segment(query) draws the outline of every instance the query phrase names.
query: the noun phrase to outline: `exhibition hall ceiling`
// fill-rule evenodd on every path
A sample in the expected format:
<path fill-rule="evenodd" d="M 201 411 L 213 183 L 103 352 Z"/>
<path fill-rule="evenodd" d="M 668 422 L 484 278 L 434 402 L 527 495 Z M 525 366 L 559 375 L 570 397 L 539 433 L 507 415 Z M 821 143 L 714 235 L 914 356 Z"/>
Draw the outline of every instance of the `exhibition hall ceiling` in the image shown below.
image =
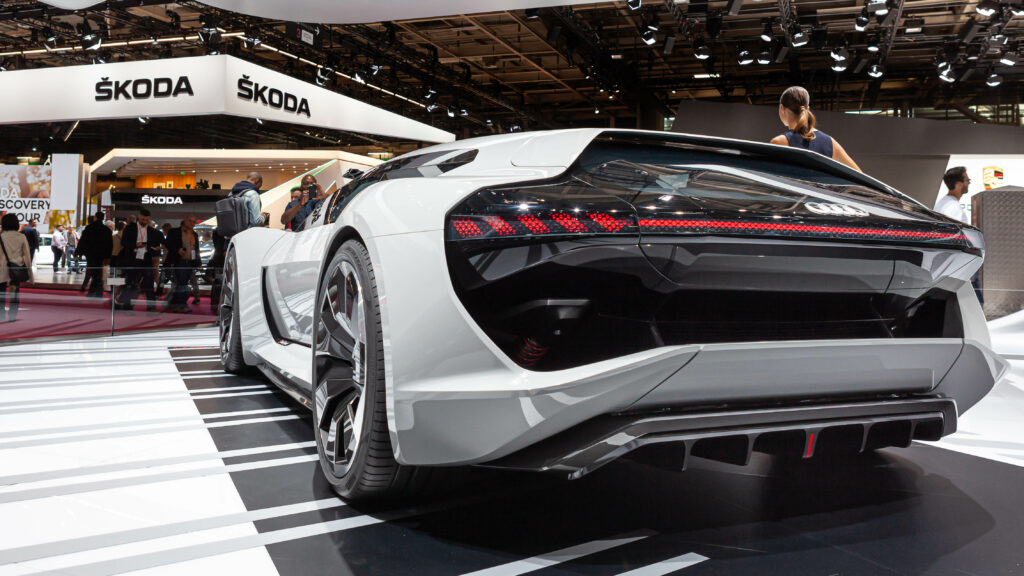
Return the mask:
<path fill-rule="evenodd" d="M 817 109 L 852 111 L 892 110 L 906 115 L 961 118 L 1019 124 L 1020 38 L 1024 21 L 1022 1 L 884 0 L 726 0 L 634 0 L 522 9 L 523 2 L 478 4 L 490 12 L 430 16 L 364 24 L 295 23 L 246 15 L 191 1 L 107 0 L 73 12 L 34 0 L 10 0 L 0 3 L 0 66 L 15 69 L 227 53 L 269 67 L 465 137 L 497 132 L 579 126 L 658 127 L 686 99 L 773 104 L 784 87 L 798 83 L 809 87 Z M 286 131 L 293 146 L 365 145 L 395 152 L 413 149 L 421 143 L 383 139 L 369 143 L 353 135 L 325 131 L 326 143 L 303 130 Z M 165 145 L 205 146 L 210 139 L 169 124 Z M 118 122 L 96 129 L 119 141 L 139 140 L 139 126 Z M 164 126 L 145 126 L 146 140 L 162 136 Z M 62 131 L 67 125 L 34 130 L 39 139 L 49 130 Z"/>

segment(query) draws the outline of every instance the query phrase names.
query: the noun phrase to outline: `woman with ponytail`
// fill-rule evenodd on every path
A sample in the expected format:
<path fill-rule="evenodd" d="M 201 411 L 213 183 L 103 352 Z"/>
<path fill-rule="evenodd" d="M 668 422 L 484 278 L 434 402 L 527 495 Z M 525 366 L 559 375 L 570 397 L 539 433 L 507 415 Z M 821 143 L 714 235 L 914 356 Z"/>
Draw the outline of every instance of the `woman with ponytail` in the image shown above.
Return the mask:
<path fill-rule="evenodd" d="M 804 148 L 834 159 L 856 170 L 861 170 L 839 143 L 830 136 L 816 128 L 816 119 L 810 109 L 810 97 L 808 91 L 802 87 L 793 86 L 784 91 L 780 99 L 779 116 L 782 123 L 788 128 L 787 132 L 772 139 L 770 143 L 779 145 Z"/>

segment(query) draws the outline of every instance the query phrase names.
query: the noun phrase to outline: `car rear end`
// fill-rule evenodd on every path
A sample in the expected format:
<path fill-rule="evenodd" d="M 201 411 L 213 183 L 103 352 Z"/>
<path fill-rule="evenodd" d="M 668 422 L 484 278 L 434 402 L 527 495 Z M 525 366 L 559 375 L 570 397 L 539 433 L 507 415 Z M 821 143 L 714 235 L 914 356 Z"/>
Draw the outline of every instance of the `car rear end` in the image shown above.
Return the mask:
<path fill-rule="evenodd" d="M 430 429 L 430 401 L 447 400 L 486 417 L 500 431 L 483 433 L 490 443 L 463 437 L 451 443 L 464 461 L 580 475 L 626 453 L 671 454 L 674 467 L 693 454 L 744 464 L 752 451 L 789 452 L 806 458 L 823 449 L 860 451 L 938 438 L 955 430 L 957 416 L 989 390 L 1006 366 L 988 349 L 987 330 L 969 281 L 983 261 L 984 241 L 977 230 L 945 218 L 877 182 L 811 153 L 750 143 L 618 130 L 597 135 L 565 172 L 548 179 L 481 187 L 452 208 L 445 218 L 444 249 L 452 289 L 467 319 L 500 357 L 508 378 L 522 386 L 496 391 L 484 373 L 461 389 L 433 390 L 431 395 L 399 391 L 399 403 L 419 411 L 418 429 Z M 450 431 L 427 435 L 442 445 Z"/>

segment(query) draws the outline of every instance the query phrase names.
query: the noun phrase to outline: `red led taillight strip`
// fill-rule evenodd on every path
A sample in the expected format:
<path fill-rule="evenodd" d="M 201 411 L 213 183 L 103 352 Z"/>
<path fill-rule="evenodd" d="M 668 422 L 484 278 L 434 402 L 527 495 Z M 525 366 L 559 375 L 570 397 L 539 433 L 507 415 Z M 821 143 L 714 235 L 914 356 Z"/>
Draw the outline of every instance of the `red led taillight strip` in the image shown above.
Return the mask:
<path fill-rule="evenodd" d="M 496 215 L 476 215 L 454 216 L 450 219 L 449 232 L 450 238 L 459 240 L 501 237 L 521 237 L 576 234 L 636 234 L 636 226 L 633 219 L 607 213 L 594 212 L 581 216 L 562 212 L 542 214 L 519 214 L 506 218 Z M 675 233 L 704 234 L 739 232 L 767 233 L 861 238 L 923 240 L 968 244 L 968 239 L 961 233 L 897 229 L 818 225 L 778 222 L 688 219 L 654 218 L 640 218 L 638 222 L 640 230 L 648 234 L 671 234 Z"/>
<path fill-rule="evenodd" d="M 555 213 L 550 215 L 552 219 L 567 232 L 572 233 L 584 233 L 588 231 L 587 227 L 572 215 L 564 213 Z"/>
<path fill-rule="evenodd" d="M 500 236 L 513 236 L 517 235 L 517 231 L 507 222 L 502 218 L 498 216 L 484 216 L 483 220 L 490 225 L 493 230 Z"/>
<path fill-rule="evenodd" d="M 551 233 L 549 227 L 542 222 L 539 218 L 531 214 L 526 214 L 518 216 L 519 222 L 528 229 L 531 234 L 540 235 Z"/>
<path fill-rule="evenodd" d="M 657 228 L 669 232 L 685 230 L 689 231 L 744 230 L 768 232 L 795 232 L 863 236 L 929 239 L 960 241 L 967 241 L 961 232 L 951 233 L 894 229 L 861 228 L 842 226 L 831 226 L 762 222 L 695 220 L 682 220 L 646 218 L 638 220 L 642 231 Z"/>

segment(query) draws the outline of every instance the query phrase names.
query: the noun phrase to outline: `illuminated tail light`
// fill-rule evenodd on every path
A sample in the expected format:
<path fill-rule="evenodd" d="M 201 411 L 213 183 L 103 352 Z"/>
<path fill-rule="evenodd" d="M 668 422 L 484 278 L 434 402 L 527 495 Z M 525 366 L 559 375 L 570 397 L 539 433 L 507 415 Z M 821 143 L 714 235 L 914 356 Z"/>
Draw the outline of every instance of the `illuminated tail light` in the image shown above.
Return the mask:
<path fill-rule="evenodd" d="M 960 231 L 943 232 L 924 230 L 917 230 L 895 227 L 858 227 L 822 224 L 814 225 L 784 222 L 743 220 L 689 219 L 654 218 L 640 218 L 638 223 L 642 233 L 652 235 L 691 234 L 736 234 L 793 236 L 802 237 L 814 237 L 826 239 L 862 239 L 873 240 L 896 239 L 966 246 L 969 239 Z"/>
<path fill-rule="evenodd" d="M 577 215 L 562 213 L 536 215 L 532 214 L 506 217 L 494 215 L 453 215 L 449 221 L 448 240 L 463 240 L 511 237 L 585 235 L 630 235 L 637 236 L 637 227 L 635 218 L 603 213 L 590 213 Z"/>

